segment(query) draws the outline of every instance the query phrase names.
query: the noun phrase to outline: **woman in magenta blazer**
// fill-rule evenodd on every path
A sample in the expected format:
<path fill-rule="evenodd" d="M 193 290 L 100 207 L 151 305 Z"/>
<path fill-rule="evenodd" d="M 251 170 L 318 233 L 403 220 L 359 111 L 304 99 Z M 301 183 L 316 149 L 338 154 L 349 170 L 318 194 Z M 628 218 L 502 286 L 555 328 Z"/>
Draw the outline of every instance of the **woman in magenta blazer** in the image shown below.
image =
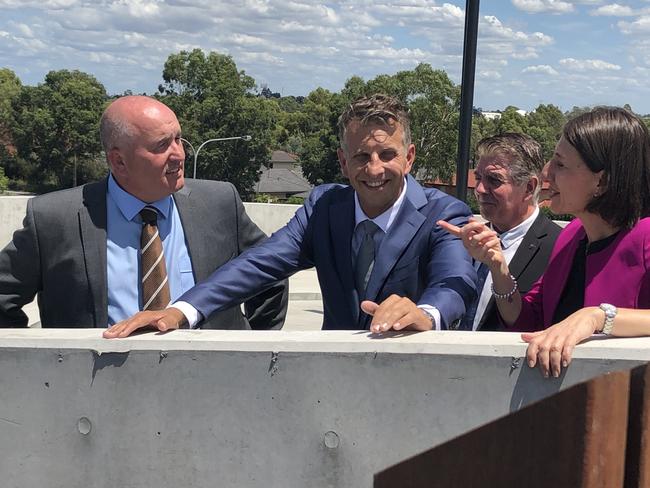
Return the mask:
<path fill-rule="evenodd" d="M 622 108 L 600 107 L 570 120 L 565 126 L 552 158 L 545 167 L 545 178 L 549 184 L 552 211 L 559 214 L 571 214 L 576 217 L 562 232 L 556 242 L 545 273 L 527 294 L 522 297 L 504 259 L 497 234 L 481 223 L 473 221 L 460 229 L 442 223 L 449 231 L 461 237 L 472 257 L 485 263 L 490 269 L 493 280 L 493 292 L 501 317 L 506 325 L 516 331 L 530 331 L 521 336 L 529 344 L 527 358 L 530 366 L 539 365 L 544 375 L 559 376 L 561 368 L 569 365 L 574 345 L 596 332 L 619 336 L 650 335 L 650 311 L 637 309 L 650 309 L 650 170 L 650 138 L 647 127 L 637 116 Z"/>

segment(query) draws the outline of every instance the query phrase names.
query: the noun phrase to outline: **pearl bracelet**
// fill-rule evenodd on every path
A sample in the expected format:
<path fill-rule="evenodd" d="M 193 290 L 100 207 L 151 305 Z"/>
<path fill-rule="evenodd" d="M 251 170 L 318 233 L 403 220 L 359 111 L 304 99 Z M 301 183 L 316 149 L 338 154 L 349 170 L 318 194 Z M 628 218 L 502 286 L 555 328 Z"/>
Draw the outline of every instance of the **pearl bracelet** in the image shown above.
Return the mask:
<path fill-rule="evenodd" d="M 511 273 L 509 276 L 513 282 L 513 286 L 511 290 L 506 293 L 500 293 L 496 292 L 494 286 L 494 282 L 492 283 L 491 288 L 492 294 L 496 299 L 505 300 L 510 299 L 518 290 L 518 285 L 517 281 Z"/>

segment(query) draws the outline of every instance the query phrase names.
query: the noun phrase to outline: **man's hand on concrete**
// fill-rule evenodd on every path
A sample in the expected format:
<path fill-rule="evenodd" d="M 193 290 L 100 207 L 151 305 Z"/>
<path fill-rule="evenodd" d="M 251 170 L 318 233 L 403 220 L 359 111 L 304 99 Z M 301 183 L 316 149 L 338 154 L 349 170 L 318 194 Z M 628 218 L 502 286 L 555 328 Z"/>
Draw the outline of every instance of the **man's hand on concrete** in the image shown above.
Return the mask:
<path fill-rule="evenodd" d="M 361 309 L 366 313 L 373 316 L 370 328 L 370 332 L 375 333 L 379 333 L 391 330 L 415 330 L 420 331 L 431 330 L 433 325 L 429 317 L 412 301 L 408 298 L 396 295 L 392 295 L 380 304 L 367 300 L 361 302 Z"/>
<path fill-rule="evenodd" d="M 144 328 L 153 328 L 160 331 L 166 331 L 180 328 L 187 325 L 187 320 L 181 311 L 175 308 L 171 307 L 166 309 L 157 311 L 145 311 L 139 312 L 130 318 L 115 324 L 102 333 L 104 338 L 122 338 L 127 337 L 135 331 Z"/>

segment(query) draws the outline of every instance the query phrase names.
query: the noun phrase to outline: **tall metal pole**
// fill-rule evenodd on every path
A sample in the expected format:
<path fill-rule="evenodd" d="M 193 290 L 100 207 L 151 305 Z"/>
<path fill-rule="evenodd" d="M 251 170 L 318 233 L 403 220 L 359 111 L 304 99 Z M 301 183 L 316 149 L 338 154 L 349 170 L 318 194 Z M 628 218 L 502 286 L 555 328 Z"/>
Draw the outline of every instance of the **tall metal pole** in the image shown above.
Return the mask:
<path fill-rule="evenodd" d="M 456 175 L 456 194 L 459 199 L 466 201 L 467 197 L 467 178 L 469 166 L 469 157 L 473 109 L 473 97 L 475 76 L 476 56 L 479 15 L 479 0 L 466 0 L 465 29 L 464 38 L 463 65 L 461 85 L 461 100 L 459 130 L 458 157 Z"/>

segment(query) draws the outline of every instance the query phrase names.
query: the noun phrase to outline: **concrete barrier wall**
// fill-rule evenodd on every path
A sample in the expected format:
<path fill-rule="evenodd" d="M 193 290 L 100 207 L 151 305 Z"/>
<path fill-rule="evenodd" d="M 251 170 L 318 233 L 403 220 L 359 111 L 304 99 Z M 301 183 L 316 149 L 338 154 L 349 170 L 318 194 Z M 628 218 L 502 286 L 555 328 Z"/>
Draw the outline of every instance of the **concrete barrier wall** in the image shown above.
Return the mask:
<path fill-rule="evenodd" d="M 244 205 L 248 214 L 255 223 L 268 235 L 285 225 L 293 215 L 300 205 L 251 203 L 246 202 Z M 0 196 L 0 249 L 10 242 L 14 231 L 22 227 L 22 223 L 25 216 L 27 201 L 33 197 L 25 196 Z"/>
<path fill-rule="evenodd" d="M 22 227 L 22 223 L 25 216 L 27 201 L 33 197 L 25 196 L 0 196 L 0 248 L 2 248 L 11 241 L 12 237 L 14 231 Z"/>
<path fill-rule="evenodd" d="M 296 211 L 300 206 L 287 204 L 270 204 L 245 202 L 244 205 L 249 216 L 268 236 L 286 224 L 293 216 Z M 25 215 L 25 210 L 29 196 L 2 196 L 0 199 L 0 248 L 4 247 L 11 239 L 14 231 L 22 226 L 22 222 Z M 566 222 L 557 222 L 562 226 L 566 225 Z"/>
<path fill-rule="evenodd" d="M 566 387 L 610 371 L 633 367 L 650 358 L 650 338 L 595 340 L 576 348 L 574 362 L 559 379 L 545 379 L 523 364 L 524 346 L 517 334 L 495 333 L 434 332 L 392 335 L 380 338 L 357 332 L 276 332 L 176 331 L 165 335 L 152 333 L 120 341 L 101 340 L 99 329 L 78 330 L 0 330 L 0 470 L 2 487 L 67 487 L 114 486 L 170 488 L 185 487 L 371 488 L 373 473 Z M 535 442 L 522 436 L 521 442 Z"/>
<path fill-rule="evenodd" d="M 244 205 L 247 213 L 260 229 L 268 235 L 270 235 L 288 223 L 300 206 L 301 205 L 283 204 L 270 204 L 245 202 Z"/>

